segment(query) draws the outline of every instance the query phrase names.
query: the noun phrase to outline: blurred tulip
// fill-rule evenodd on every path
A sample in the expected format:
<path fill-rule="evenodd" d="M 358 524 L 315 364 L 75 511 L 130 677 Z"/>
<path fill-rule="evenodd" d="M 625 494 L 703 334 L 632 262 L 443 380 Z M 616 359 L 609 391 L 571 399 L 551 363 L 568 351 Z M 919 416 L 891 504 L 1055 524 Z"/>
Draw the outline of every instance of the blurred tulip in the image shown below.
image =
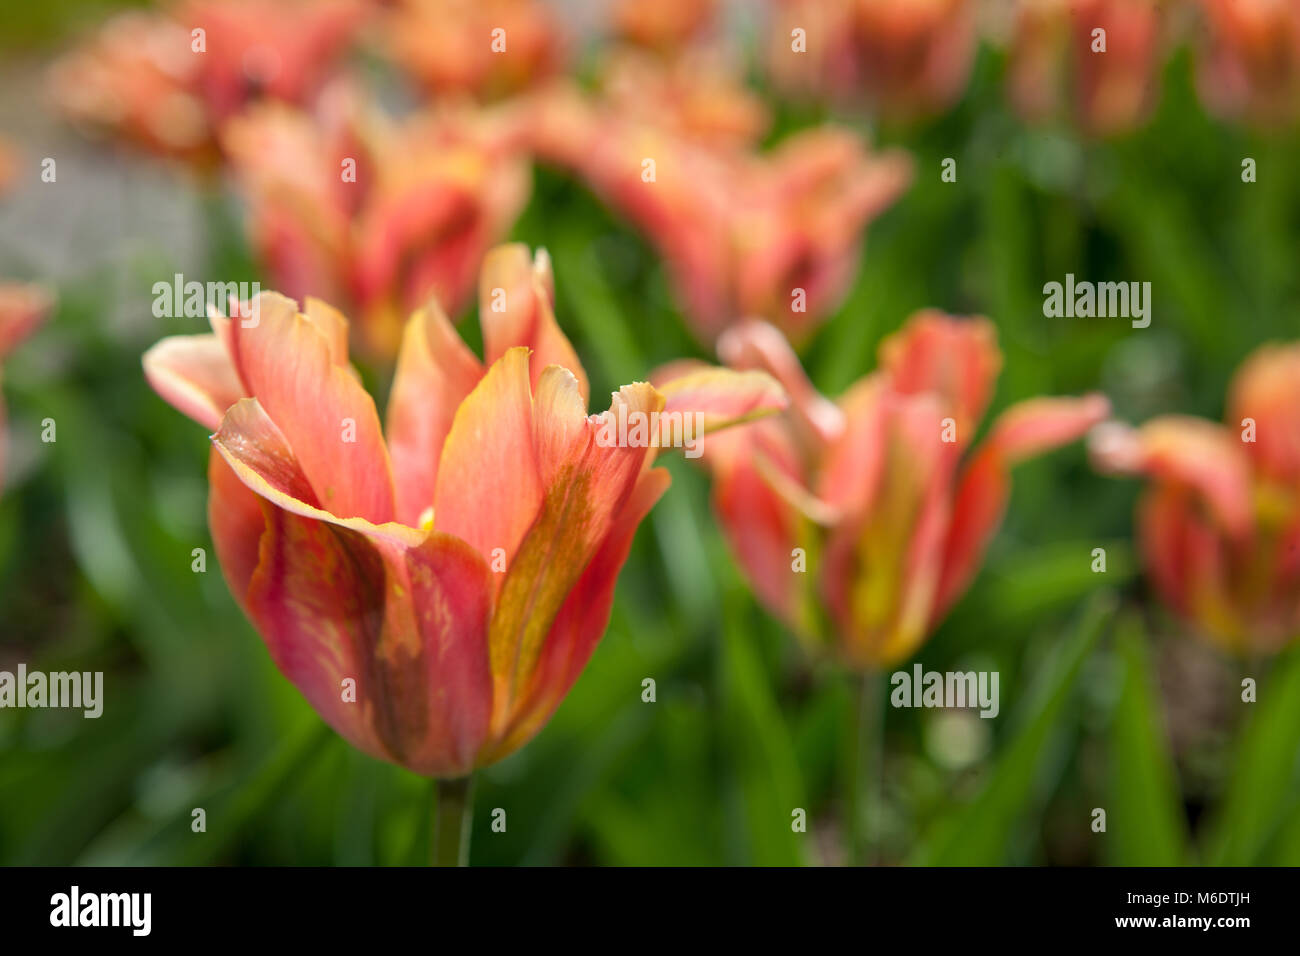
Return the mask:
<path fill-rule="evenodd" d="M 785 388 L 792 402 L 788 413 L 712 441 L 704 456 L 714 478 L 714 505 L 735 556 L 759 599 L 816 653 L 828 652 L 853 668 L 874 671 L 911 657 L 968 587 L 1001 520 L 1009 495 L 1009 466 L 1080 437 L 1108 414 L 1108 403 L 1100 394 L 1077 398 L 1034 398 L 1008 408 L 993 424 L 983 444 L 962 460 L 991 398 L 1001 362 L 993 325 L 983 318 L 964 320 L 927 310 L 915 315 L 880 347 L 880 366 L 832 404 L 811 386 L 785 339 L 771 326 L 755 320 L 733 328 L 719 341 L 719 353 L 733 369 L 767 369 Z M 655 380 L 671 383 L 681 366 L 663 371 Z"/>
<path fill-rule="evenodd" d="M 620 37 L 634 44 L 665 53 L 676 53 L 696 39 L 713 24 L 717 17 L 719 4 L 717 0 L 615 0 L 612 11 L 613 30 Z"/>
<path fill-rule="evenodd" d="M 667 471 L 653 467 L 656 431 L 643 444 L 603 444 L 598 435 L 612 416 L 699 411 L 706 427 L 718 428 L 783 407 L 779 386 L 767 375 L 708 368 L 661 390 L 640 382 L 615 392 L 609 413 L 587 416 L 588 379 L 552 313 L 552 279 L 547 258 L 514 244 L 491 251 L 480 284 L 486 366 L 467 348 L 436 304 L 407 321 L 385 427 L 348 361 L 346 320 L 330 306 L 309 298 L 301 315 L 292 300 L 264 292 L 246 319 L 213 318 L 214 334 L 165 338 L 144 357 L 146 376 L 161 396 L 214 433 L 208 518 L 228 585 L 283 671 L 327 722 L 362 751 L 426 775 L 455 778 L 510 754 L 540 730 L 579 674 L 607 625 L 616 579 L 639 523 L 668 485 Z"/>
<path fill-rule="evenodd" d="M 977 46 L 974 0 L 778 0 L 773 13 L 769 58 L 776 84 L 787 91 L 851 102 L 866 100 L 876 110 L 890 117 L 907 119 L 943 112 L 958 100 L 966 87 Z"/>
<path fill-rule="evenodd" d="M 361 346 L 372 355 L 387 358 L 398 352 L 404 316 L 433 295 L 455 316 L 467 302 L 485 252 L 504 238 L 527 202 L 532 183 L 527 159 L 517 147 L 514 121 L 506 113 L 468 109 L 420 115 L 397 123 L 360 105 L 340 86 L 322 98 L 318 117 L 278 104 L 262 104 L 227 125 L 223 143 L 248 201 L 250 232 L 273 283 L 297 299 L 323 295 L 361 314 Z"/>
<path fill-rule="evenodd" d="M 1198 88 L 1202 99 L 1215 114 L 1231 118 L 1243 116 L 1264 124 L 1293 123 L 1300 115 L 1300 0 L 1202 0 L 1207 35 L 1198 70 Z"/>
<path fill-rule="evenodd" d="M 54 307 L 55 301 L 53 293 L 45 287 L 36 284 L 13 282 L 0 282 L 0 362 L 48 317 Z M 3 490 L 5 455 L 7 437 L 5 425 L 5 406 L 0 395 L 0 490 Z"/>
<path fill-rule="evenodd" d="M 165 14 L 122 13 L 107 21 L 89 41 L 57 62 L 51 72 L 52 94 L 57 104 L 72 121 L 113 134 L 157 154 L 207 167 L 216 161 L 219 125 L 248 103 L 261 97 L 301 103 L 314 94 L 366 15 L 366 5 L 358 0 L 194 0 L 170 7 Z"/>
<path fill-rule="evenodd" d="M 1095 429 L 1090 442 L 1095 462 L 1107 472 L 1147 475 L 1152 482 L 1139 506 L 1139 533 L 1145 564 L 1156 592 L 1171 609 L 1225 649 L 1240 653 L 1274 652 L 1300 637 L 1300 344 L 1259 348 L 1240 368 L 1230 388 L 1226 426 L 1184 416 L 1161 416 L 1136 429 L 1114 422 Z"/>
<path fill-rule="evenodd" d="M 910 159 L 899 150 L 874 155 L 851 130 L 827 126 L 796 133 L 767 154 L 707 146 L 647 120 L 596 107 L 572 93 L 536 111 L 532 124 L 534 149 L 543 157 L 574 170 L 608 204 L 646 233 L 663 257 L 687 321 L 700 341 L 710 344 L 728 325 L 746 315 L 765 317 L 800 342 L 834 310 L 857 272 L 862 234 L 868 224 L 897 198 L 911 179 Z"/>
<path fill-rule="evenodd" d="M 515 93 L 554 73 L 561 63 L 560 34 L 552 13 L 540 0 L 398 0 L 385 20 L 382 32 L 384 47 L 389 56 L 427 91 L 437 95 L 460 94 L 480 100 L 491 100 Z"/>
<path fill-rule="evenodd" d="M 1030 122 L 1040 122 L 1069 112 L 1087 133 L 1102 136 L 1115 135 L 1134 128 L 1147 118 L 1158 97 L 1163 8 L 1160 0 L 1019 0 L 1008 70 L 1009 95 L 1017 111 Z"/>

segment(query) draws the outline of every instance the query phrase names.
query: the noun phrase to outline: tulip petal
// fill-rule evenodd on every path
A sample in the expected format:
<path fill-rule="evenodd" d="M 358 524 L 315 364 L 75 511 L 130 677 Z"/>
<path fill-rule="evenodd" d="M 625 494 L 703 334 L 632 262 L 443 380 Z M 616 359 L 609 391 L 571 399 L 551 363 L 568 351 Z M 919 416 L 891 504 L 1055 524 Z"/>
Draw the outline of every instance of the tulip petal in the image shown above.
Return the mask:
<path fill-rule="evenodd" d="M 416 312 L 407 323 L 387 412 L 387 435 L 396 486 L 398 521 L 415 526 L 424 510 L 434 505 L 439 467 L 445 442 L 458 408 L 485 373 L 482 366 L 436 303 Z"/>
<path fill-rule="evenodd" d="M 335 361 L 334 338 L 324 332 L 318 322 L 299 315 L 293 301 L 273 293 L 261 293 L 255 301 L 257 324 L 231 323 L 238 366 L 250 390 L 287 441 L 310 484 L 320 507 L 341 518 L 359 517 L 378 525 L 394 519 L 394 489 L 390 463 L 373 400 L 353 374 Z"/>
<path fill-rule="evenodd" d="M 264 499 L 246 486 L 215 447 L 210 451 L 208 470 L 209 486 L 208 521 L 218 560 L 229 589 L 242 609 L 247 613 L 247 595 L 249 584 L 258 564 L 260 540 L 266 525 L 262 504 Z"/>
<path fill-rule="evenodd" d="M 1186 416 L 1164 416 L 1150 421 L 1137 430 L 1118 423 L 1108 423 L 1093 430 L 1089 440 L 1092 458 L 1102 470 L 1118 473 L 1143 474 L 1195 490 L 1218 522 L 1234 537 L 1243 538 L 1250 536 L 1253 520 L 1251 509 L 1251 477 L 1249 463 L 1241 445 L 1227 429 L 1214 423 Z"/>
<path fill-rule="evenodd" d="M 485 360 L 493 364 L 510 349 L 520 346 L 531 348 L 534 354 L 530 384 L 535 388 L 546 365 L 557 365 L 569 369 L 578 380 L 584 405 L 589 396 L 589 387 L 585 372 L 574 349 L 559 327 L 553 312 L 553 280 L 549 259 L 545 250 L 539 250 L 535 260 L 526 245 L 514 243 L 499 246 L 491 250 L 484 259 L 480 276 L 480 299 L 479 316 L 483 331 Z"/>
<path fill-rule="evenodd" d="M 550 629 L 527 689 L 508 729 L 492 746 L 485 762 L 502 758 L 527 742 L 548 720 L 582 671 L 607 627 L 617 579 L 628 555 L 637 527 L 670 484 L 670 475 L 662 468 L 653 468 L 643 474 L 600 547 L 568 594 Z"/>
<path fill-rule="evenodd" d="M 740 369 L 762 369 L 774 377 L 785 390 L 798 421 L 811 437 L 822 444 L 832 442 L 844 428 L 843 416 L 837 407 L 818 392 L 807 377 L 793 349 L 779 330 L 767 323 L 757 320 L 749 320 L 737 324 L 725 332 L 718 340 L 718 354 L 729 367 Z"/>
<path fill-rule="evenodd" d="M 933 310 L 924 310 L 910 317 L 901 330 L 886 339 L 879 349 L 880 368 L 888 377 L 892 388 L 904 394 L 935 393 L 941 397 L 946 417 L 953 417 L 957 424 L 957 443 L 963 447 L 968 446 L 991 398 L 1001 364 L 994 326 L 985 318 L 961 319 Z"/>
<path fill-rule="evenodd" d="M 1247 428 L 1253 423 L 1254 441 L 1243 442 L 1243 449 L 1257 465 L 1261 473 L 1285 484 L 1300 484 L 1300 344 L 1264 346 L 1253 353 L 1235 374 L 1229 393 L 1227 422 L 1231 428 Z"/>
<path fill-rule="evenodd" d="M 284 435 L 266 413 L 257 399 L 242 399 L 228 411 L 212 440 L 214 447 L 245 486 L 276 506 L 300 516 L 315 519 L 408 547 L 417 546 L 425 535 L 404 524 L 389 522 L 377 524 L 360 517 L 342 518 L 321 508 L 311 483 Z"/>
<path fill-rule="evenodd" d="M 1109 414 L 1110 406 L 1104 395 L 1092 394 L 1081 398 L 1038 397 L 1013 405 L 997 418 L 986 441 L 967 465 L 958 483 L 943 559 L 943 567 L 931 622 L 932 626 L 938 623 L 973 580 L 988 546 L 1002 520 L 1010 493 L 1009 466 L 1082 437 Z"/>
<path fill-rule="evenodd" d="M 502 548 L 507 568 L 544 499 L 533 435 L 533 414 L 529 380 L 529 354 L 526 348 L 513 348 L 492 364 L 480 382 L 459 406 L 446 439 L 436 479 L 434 525 L 439 530 L 465 540 L 486 558 Z"/>
<path fill-rule="evenodd" d="M 55 301 L 54 292 L 37 283 L 1 282 L 0 287 L 0 358 L 4 357 L 20 342 L 29 336 L 54 308 Z"/>
<path fill-rule="evenodd" d="M 578 440 L 570 441 L 568 459 L 548 466 L 553 477 L 503 581 L 491 627 L 490 650 L 494 683 L 494 734 L 499 736 L 534 669 L 554 618 L 609 530 L 614 515 L 623 507 L 650 457 L 648 445 L 602 445 L 598 439 L 606 416 L 593 416 Z M 662 408 L 663 398 L 651 385 L 641 383 L 627 386 L 614 395 L 609 416 L 649 416 Z M 559 409 L 538 411 L 539 422 L 557 420 L 568 430 L 569 400 L 562 388 L 549 388 L 548 392 Z"/>
<path fill-rule="evenodd" d="M 785 392 L 776 380 L 763 371 L 737 371 L 727 368 L 709 367 L 666 382 L 660 389 L 664 399 L 664 410 L 660 417 L 660 447 L 679 446 L 686 437 L 696 441 L 705 434 L 754 420 L 786 408 L 788 403 Z"/>
<path fill-rule="evenodd" d="M 145 353 L 143 360 L 144 372 L 149 383 L 162 398 L 183 414 L 212 431 L 216 429 L 227 409 L 244 396 L 243 387 L 221 340 L 215 334 L 175 336 L 162 339 Z"/>

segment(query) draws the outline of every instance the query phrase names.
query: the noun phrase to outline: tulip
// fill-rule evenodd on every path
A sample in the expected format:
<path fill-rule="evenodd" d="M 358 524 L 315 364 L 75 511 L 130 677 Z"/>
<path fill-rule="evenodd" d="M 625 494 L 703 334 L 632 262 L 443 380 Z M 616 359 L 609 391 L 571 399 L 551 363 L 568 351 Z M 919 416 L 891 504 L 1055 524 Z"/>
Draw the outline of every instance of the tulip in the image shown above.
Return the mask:
<path fill-rule="evenodd" d="M 710 147 L 665 126 L 588 105 L 571 95 L 562 102 L 553 101 L 533 118 L 533 146 L 541 156 L 572 168 L 604 201 L 646 233 L 662 257 L 687 322 L 699 340 L 710 345 L 729 324 L 746 315 L 764 317 L 801 343 L 837 306 L 853 280 L 861 255 L 861 236 L 867 225 L 896 199 L 910 181 L 911 161 L 900 151 L 872 154 L 857 135 L 846 129 L 829 126 L 798 132 L 764 155 L 733 148 Z"/>
<path fill-rule="evenodd" d="M 768 58 L 777 85 L 788 91 L 850 102 L 865 100 L 877 111 L 892 118 L 911 119 L 943 112 L 958 100 L 966 87 L 977 47 L 974 0 L 784 0 L 775 5 Z"/>
<path fill-rule="evenodd" d="M 1294 0 L 1201 0 L 1207 34 L 1198 69 L 1198 87 L 1202 99 L 1215 114 L 1231 118 L 1244 116 L 1260 123 L 1291 123 L 1300 115 L 1300 4 Z"/>
<path fill-rule="evenodd" d="M 1300 637 L 1300 344 L 1263 346 L 1240 367 L 1230 387 L 1225 425 L 1186 416 L 1161 416 L 1136 429 L 1115 422 L 1096 428 L 1090 440 L 1093 458 L 1104 472 L 1146 475 L 1151 482 L 1139 504 L 1138 529 L 1144 564 L 1156 594 L 1176 615 L 1217 645 L 1233 653 L 1272 653 Z"/>
<path fill-rule="evenodd" d="M 613 29 L 616 34 L 629 42 L 670 55 L 677 53 L 711 27 L 717 19 L 719 0 L 616 0 L 612 12 Z"/>
<path fill-rule="evenodd" d="M 7 355 L 45 320 L 53 309 L 55 300 L 52 293 L 44 287 L 35 284 L 14 282 L 0 282 L 0 361 Z M 4 404 L 0 399 L 0 488 L 3 484 L 5 442 L 6 437 Z"/>
<path fill-rule="evenodd" d="M 1039 122 L 1070 112 L 1089 135 L 1109 136 L 1125 132 L 1142 123 L 1155 105 L 1159 77 L 1162 10 L 1159 0 L 1019 0 L 1008 70 L 1009 95 L 1018 112 L 1030 122 Z M 1105 38 L 1093 35 L 1101 29 Z M 1104 38 L 1104 52 L 1098 49 Z"/>
<path fill-rule="evenodd" d="M 249 229 L 254 245 L 274 284 L 299 300 L 311 294 L 339 302 L 362 316 L 360 345 L 368 354 L 385 359 L 396 355 L 402 336 L 402 318 L 433 295 L 455 316 L 471 296 L 477 272 L 489 247 L 503 240 L 527 201 L 532 183 L 527 159 L 515 145 L 514 121 L 505 112 L 449 109 L 396 122 L 364 107 L 346 87 L 334 87 L 322 99 L 316 117 L 279 104 L 261 104 L 226 126 L 224 141 L 235 175 L 247 199 Z"/>
<path fill-rule="evenodd" d="M 878 369 L 853 385 L 836 403 L 824 398 L 811 385 L 786 341 L 773 326 L 754 320 L 732 328 L 719 341 L 719 353 L 733 369 L 766 369 L 785 387 L 792 403 L 787 413 L 713 440 L 704 456 L 714 479 L 714 505 L 732 551 L 760 601 L 817 655 L 829 654 L 850 667 L 867 673 L 884 669 L 912 655 L 968 587 L 1001 520 L 1009 495 L 1009 466 L 1077 438 L 1109 413 L 1104 397 L 1028 399 L 1002 412 L 979 447 L 964 455 L 991 398 L 1001 361 L 994 326 L 983 318 L 964 320 L 927 310 L 917 314 L 880 346 Z M 671 383 L 684 367 L 666 369 L 658 380 Z"/>
<path fill-rule="evenodd" d="M 266 97 L 299 104 L 314 95 L 367 12 L 361 0 L 226 0 L 195 0 L 171 7 L 166 14 L 123 13 L 110 19 L 86 44 L 63 57 L 51 71 L 52 96 L 69 119 L 93 129 L 107 131 L 153 153 L 209 170 L 218 160 L 218 135 L 221 124 L 252 100 Z"/>
<path fill-rule="evenodd" d="M 301 313 L 290 299 L 265 292 L 236 320 L 213 314 L 213 334 L 165 338 L 144 356 L 145 375 L 162 397 L 213 432 L 208 521 L 229 588 L 264 640 L 276 664 L 330 726 L 362 751 L 431 777 L 458 778 L 513 753 L 541 729 L 582 670 L 607 625 L 615 583 L 639 523 L 669 484 L 666 470 L 650 467 L 670 428 L 639 443 L 607 444 L 597 437 L 613 416 L 698 412 L 707 431 L 784 407 L 780 388 L 768 375 L 707 368 L 661 389 L 639 382 L 615 392 L 609 412 L 588 416 L 586 373 L 552 313 L 553 286 L 547 258 L 514 244 L 494 249 L 485 261 L 480 289 L 485 360 L 473 355 L 436 304 L 416 312 L 407 323 L 383 429 L 374 403 L 348 364 L 346 319 L 327 304 L 308 298 Z"/>
<path fill-rule="evenodd" d="M 383 24 L 382 39 L 385 52 L 429 93 L 439 96 L 460 95 L 479 100 L 492 100 L 520 92 L 554 73 L 561 63 L 560 34 L 552 13 L 538 0 L 399 0 Z"/>

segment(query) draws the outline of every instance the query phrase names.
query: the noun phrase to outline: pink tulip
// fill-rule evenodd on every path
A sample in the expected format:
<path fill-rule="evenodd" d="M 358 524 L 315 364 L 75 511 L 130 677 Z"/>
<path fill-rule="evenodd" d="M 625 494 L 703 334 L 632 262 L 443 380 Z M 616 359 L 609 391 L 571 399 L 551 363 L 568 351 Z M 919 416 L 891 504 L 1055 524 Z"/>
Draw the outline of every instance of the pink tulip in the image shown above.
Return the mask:
<path fill-rule="evenodd" d="M 1090 134 L 1105 136 L 1123 133 L 1140 124 L 1148 116 L 1157 99 L 1163 17 L 1160 0 L 1019 0 L 1008 69 L 1009 94 L 1015 107 L 1027 120 L 1038 122 L 1068 113 Z"/>
<path fill-rule="evenodd" d="M 397 354 L 405 316 L 433 295 L 457 316 L 471 295 L 477 273 L 487 249 L 504 238 L 528 200 L 531 184 L 528 161 L 516 145 L 515 123 L 509 112 L 449 109 L 396 122 L 365 107 L 343 86 L 323 97 L 317 117 L 277 104 L 262 104 L 226 125 L 224 141 L 234 172 L 248 200 L 250 233 L 273 283 L 297 299 L 322 295 L 360 314 L 360 345 L 370 354 L 385 359 Z"/>
<path fill-rule="evenodd" d="M 493 100 L 519 92 L 554 73 L 561 63 L 560 31 L 548 4 L 539 0 L 397 0 L 383 24 L 382 43 L 387 54 L 428 92 L 440 96 L 460 95 L 480 100 Z"/>
<path fill-rule="evenodd" d="M 45 287 L 30 283 L 0 282 L 0 361 L 7 355 L 45 320 L 53 309 L 55 301 L 53 294 Z M 0 399 L 0 488 L 3 484 L 6 436 L 4 403 Z"/>
<path fill-rule="evenodd" d="M 1300 344 L 1264 346 L 1245 361 L 1230 386 L 1226 425 L 1183 416 L 1161 416 L 1136 429 L 1112 422 L 1095 430 L 1090 442 L 1095 462 L 1107 472 L 1146 475 L 1152 481 L 1139 507 L 1139 536 L 1145 564 L 1155 591 L 1172 610 L 1219 645 L 1235 653 L 1274 652 L 1300 636 Z"/>
<path fill-rule="evenodd" d="M 218 160 L 217 139 L 220 125 L 252 100 L 268 97 L 286 102 L 303 103 L 315 93 L 368 12 L 360 0 L 193 0 L 170 7 L 164 14 L 124 13 L 111 18 L 88 42 L 59 60 L 51 73 L 52 95 L 72 121 L 111 133 L 159 155 L 183 160 L 207 170 Z"/>
<path fill-rule="evenodd" d="M 1009 494 L 1009 466 L 1079 437 L 1108 414 L 1108 402 L 1098 394 L 1079 398 L 1034 398 L 1010 407 L 994 422 L 983 444 L 965 455 L 989 402 L 1001 363 L 993 325 L 984 319 L 961 320 L 930 310 L 914 316 L 881 346 L 879 370 L 859 380 L 835 403 L 823 397 L 810 385 L 785 339 L 770 325 L 753 321 L 729 330 L 719 343 L 719 353 L 734 369 L 764 368 L 782 383 L 792 400 L 788 413 L 713 440 L 704 456 L 714 476 L 714 504 L 735 556 L 759 599 L 816 653 L 828 652 L 857 669 L 877 669 L 893 665 L 914 653 L 969 585 L 1004 512 Z M 668 383 L 683 369 L 679 366 L 662 373 Z"/>
<path fill-rule="evenodd" d="M 758 154 L 730 145 L 705 145 L 698 137 L 636 115 L 635 109 L 615 110 L 592 104 L 572 92 L 550 98 L 532 117 L 533 146 L 542 157 L 575 170 L 595 192 L 648 236 L 664 259 L 684 316 L 699 340 L 710 344 L 731 323 L 747 315 L 764 317 L 801 342 L 837 307 L 856 273 L 861 254 L 861 236 L 867 225 L 896 199 L 910 181 L 911 161 L 901 152 L 872 153 L 852 131 L 830 126 L 805 130 L 786 139 L 770 153 Z"/>
<path fill-rule="evenodd" d="M 886 116 L 906 119 L 935 114 L 952 106 L 965 90 L 977 46 L 974 0 L 780 0 L 774 7 L 768 58 L 777 84 L 786 90 L 850 103 L 864 101 Z"/>
<path fill-rule="evenodd" d="M 330 725 L 361 750 L 433 777 L 456 777 L 510 754 L 540 730 L 579 674 L 607 624 L 616 579 L 640 521 L 669 484 L 666 471 L 651 466 L 666 424 L 640 443 L 604 444 L 599 436 L 612 417 L 698 411 L 705 428 L 717 428 L 783 407 L 779 386 L 766 375 L 709 368 L 661 390 L 641 382 L 620 389 L 606 414 L 587 416 L 587 376 L 552 314 L 552 280 L 547 260 L 513 244 L 494 249 L 485 262 L 480 286 L 485 365 L 466 347 L 436 304 L 417 312 L 406 324 L 385 426 L 348 362 L 346 319 L 314 298 L 300 314 L 292 301 L 269 292 L 255 300 L 254 320 L 213 317 L 213 334 L 165 338 L 144 357 L 145 374 L 160 396 L 214 432 L 209 523 L 227 582 L 283 672 Z"/>
<path fill-rule="evenodd" d="M 1209 109 L 1222 116 L 1233 118 L 1243 116 L 1261 123 L 1293 123 L 1300 115 L 1300 0 L 1202 0 L 1206 34 L 1198 71 L 1198 89 Z"/>

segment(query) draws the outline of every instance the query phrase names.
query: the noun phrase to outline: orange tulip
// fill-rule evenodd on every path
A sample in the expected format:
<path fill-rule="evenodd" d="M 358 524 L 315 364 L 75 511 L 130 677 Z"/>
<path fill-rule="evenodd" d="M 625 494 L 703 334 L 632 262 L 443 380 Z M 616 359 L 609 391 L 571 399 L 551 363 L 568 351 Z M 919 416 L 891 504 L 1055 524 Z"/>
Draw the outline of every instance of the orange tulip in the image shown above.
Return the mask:
<path fill-rule="evenodd" d="M 1213 112 L 1226 117 L 1244 116 L 1262 123 L 1291 123 L 1300 115 L 1300 0 L 1202 0 L 1207 35 L 1198 71 L 1198 87 L 1202 99 Z"/>
<path fill-rule="evenodd" d="M 977 47 L 974 0 L 783 0 L 774 6 L 768 58 L 777 84 L 787 91 L 851 102 L 864 100 L 878 111 L 895 118 L 913 118 L 941 112 L 954 104 L 965 90 Z"/>
<path fill-rule="evenodd" d="M 1108 402 L 1098 395 L 1076 398 L 1035 398 L 1010 407 L 996 420 L 982 446 L 963 457 L 990 400 L 1001 362 L 993 325 L 984 319 L 961 320 L 930 310 L 915 315 L 880 347 L 880 366 L 833 403 L 814 390 L 785 339 L 770 325 L 753 321 L 729 330 L 719 342 L 719 354 L 735 369 L 763 368 L 783 383 L 792 401 L 788 413 L 712 441 L 704 456 L 714 478 L 714 505 L 734 554 L 759 599 L 816 653 L 828 652 L 858 669 L 880 669 L 900 662 L 915 652 L 969 585 L 1007 505 L 1010 465 L 1079 437 L 1108 414 Z M 671 382 L 682 368 L 665 369 L 661 379 Z"/>
<path fill-rule="evenodd" d="M 629 42 L 668 54 L 674 54 L 699 37 L 714 24 L 718 13 L 718 0 L 615 0 L 612 11 L 613 28 L 616 34 Z"/>
<path fill-rule="evenodd" d="M 1125 132 L 1143 122 L 1156 102 L 1160 66 L 1161 0 L 1019 0 L 1009 65 L 1009 97 L 1024 118 L 1036 123 L 1069 111 L 1089 134 L 1105 136 Z"/>
<path fill-rule="evenodd" d="M 129 12 L 113 17 L 86 44 L 59 60 L 50 78 L 55 100 L 72 121 L 110 132 L 152 152 L 207 167 L 216 162 L 219 125 L 252 100 L 264 97 L 302 103 L 315 93 L 367 12 L 359 0 L 191 0 L 158 15 Z"/>
<path fill-rule="evenodd" d="M 404 317 L 433 295 L 455 316 L 466 303 L 486 251 L 504 238 L 528 200 L 531 184 L 528 161 L 515 145 L 514 123 L 506 113 L 449 109 L 396 122 L 359 106 L 341 86 L 322 98 L 319 118 L 279 104 L 262 104 L 227 125 L 223 142 L 247 199 L 252 240 L 274 284 L 293 297 L 323 296 L 361 313 L 361 344 L 368 353 L 384 358 L 397 354 Z"/>
<path fill-rule="evenodd" d="M 510 754 L 539 731 L 579 674 L 607 624 L 616 579 L 640 521 L 669 484 L 666 471 L 651 467 L 659 445 L 672 439 L 671 413 L 698 413 L 703 429 L 719 428 L 784 406 L 779 387 L 768 375 L 707 369 L 661 390 L 641 382 L 620 389 L 606 414 L 587 416 L 587 376 L 552 314 L 552 282 L 548 261 L 515 244 L 494 249 L 483 266 L 481 310 L 486 366 L 465 346 L 436 304 L 418 312 L 407 323 L 384 428 L 371 398 L 348 366 L 346 319 L 314 298 L 299 313 L 294 302 L 273 293 L 261 294 L 247 319 L 213 318 L 214 334 L 165 338 L 144 357 L 146 376 L 161 396 L 214 433 L 208 520 L 228 584 L 282 671 L 329 724 L 362 751 L 433 777 L 457 777 Z M 662 423 L 638 440 L 603 441 L 608 425 L 633 415 Z"/>
<path fill-rule="evenodd" d="M 540 0 L 399 0 L 385 21 L 382 32 L 383 46 L 390 57 L 428 92 L 438 95 L 464 95 L 488 101 L 518 92 L 555 72 L 561 61 L 560 35 L 553 15 Z"/>
<path fill-rule="evenodd" d="M 730 147 L 703 145 L 697 138 L 625 112 L 594 107 L 571 91 L 566 97 L 553 97 L 531 121 L 533 145 L 539 155 L 575 170 L 602 199 L 646 233 L 663 258 L 687 321 L 701 342 L 710 343 L 730 324 L 748 314 L 766 318 L 801 342 L 835 309 L 854 277 L 860 259 L 862 231 L 907 187 L 911 173 L 910 159 L 898 150 L 873 155 L 856 134 L 830 126 L 797 132 L 765 155 Z"/>
<path fill-rule="evenodd" d="M 0 361 L 7 355 L 45 320 L 54 307 L 54 295 L 45 287 L 30 283 L 0 282 Z M 4 404 L 0 399 L 0 488 L 3 484 L 6 436 Z"/>
<path fill-rule="evenodd" d="M 1094 459 L 1106 472 L 1147 475 L 1152 482 L 1139 506 L 1139 535 L 1145 564 L 1156 593 L 1176 613 L 1225 649 L 1235 652 L 1273 652 L 1300 637 L 1300 344 L 1264 346 L 1244 362 L 1230 387 L 1226 425 L 1183 416 L 1159 417 L 1136 429 L 1113 422 L 1097 429 L 1090 440 Z"/>

